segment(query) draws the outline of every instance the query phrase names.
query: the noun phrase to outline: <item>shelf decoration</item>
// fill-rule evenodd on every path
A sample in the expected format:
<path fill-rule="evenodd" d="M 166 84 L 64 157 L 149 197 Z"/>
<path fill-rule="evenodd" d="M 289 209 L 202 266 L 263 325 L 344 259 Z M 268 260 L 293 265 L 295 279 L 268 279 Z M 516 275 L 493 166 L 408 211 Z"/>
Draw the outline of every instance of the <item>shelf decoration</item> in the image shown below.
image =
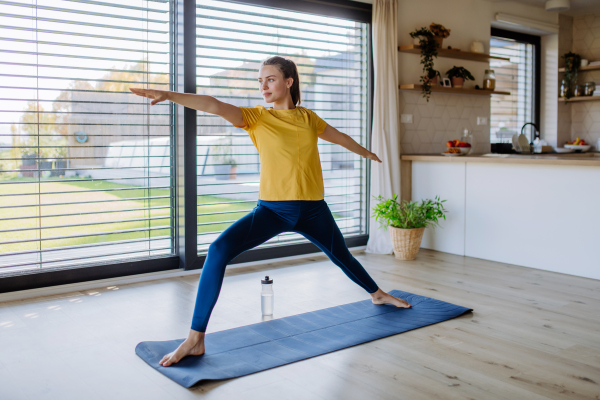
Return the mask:
<path fill-rule="evenodd" d="M 423 64 L 423 74 L 421 77 L 423 95 L 429 102 L 429 97 L 431 93 L 431 88 L 434 78 L 440 73 L 433 69 L 433 58 L 437 56 L 437 51 L 440 46 L 434 37 L 433 33 L 425 27 L 419 29 L 410 33 L 411 38 L 418 38 L 421 56 L 421 64 Z"/>
<path fill-rule="evenodd" d="M 577 80 L 577 71 L 580 66 L 581 61 L 581 57 L 577 54 L 572 52 L 568 52 L 561 57 L 565 60 L 564 82 L 563 83 L 564 87 L 561 91 L 561 95 L 567 100 L 573 96 Z"/>
<path fill-rule="evenodd" d="M 475 80 L 472 74 L 468 70 L 463 67 L 457 67 L 455 66 L 446 72 L 446 74 L 452 81 L 452 86 L 458 88 L 462 88 L 465 80 Z"/>
<path fill-rule="evenodd" d="M 578 68 L 578 72 L 586 71 L 599 70 L 600 70 L 600 64 L 595 64 L 593 65 L 581 66 Z M 560 72 L 565 72 L 565 68 L 564 67 L 557 70 Z"/>
<path fill-rule="evenodd" d="M 594 101 L 598 101 L 600 100 L 600 96 L 579 96 L 575 97 L 572 97 L 568 99 L 567 99 L 563 97 L 559 98 L 558 101 L 571 103 L 569 102 L 579 102 Z"/>
<path fill-rule="evenodd" d="M 481 62 L 489 62 L 490 60 L 507 61 L 511 59 L 502 57 L 488 55 L 488 54 L 463 51 L 459 49 L 449 49 L 439 48 L 438 51 L 438 57 L 450 58 Z M 420 46 L 412 44 L 414 45 L 406 45 L 398 46 L 398 51 L 400 52 L 418 54 L 420 53 Z"/>
<path fill-rule="evenodd" d="M 481 95 L 485 96 L 494 95 L 510 95 L 510 92 L 493 90 L 476 89 L 466 88 L 454 88 L 439 86 L 432 86 L 431 89 L 432 92 L 439 92 L 460 94 Z M 414 90 L 412 91 L 422 90 L 422 85 L 418 84 L 402 84 L 398 86 L 400 90 Z M 600 95 L 596 98 L 600 99 Z"/>
<path fill-rule="evenodd" d="M 444 26 L 440 24 L 432 23 L 429 28 L 438 44 L 440 49 L 442 47 L 443 39 L 447 38 L 450 34 L 450 30 L 445 28 Z"/>

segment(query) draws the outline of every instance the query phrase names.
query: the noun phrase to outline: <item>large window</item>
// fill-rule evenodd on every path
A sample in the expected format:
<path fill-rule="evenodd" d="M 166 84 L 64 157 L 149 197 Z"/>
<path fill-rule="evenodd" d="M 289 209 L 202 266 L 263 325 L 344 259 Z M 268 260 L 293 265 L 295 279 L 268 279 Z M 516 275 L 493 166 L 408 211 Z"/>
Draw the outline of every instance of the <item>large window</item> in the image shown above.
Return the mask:
<path fill-rule="evenodd" d="M 0 276 L 111 262 L 127 259 L 173 254 L 172 116 L 170 104 L 165 103 L 150 107 L 146 101 L 127 90 L 129 86 L 170 89 L 172 76 L 171 3 L 167 0 L 91 1 L 15 0 L 3 3 L 0 24 Z"/>
<path fill-rule="evenodd" d="M 276 55 L 292 58 L 299 68 L 303 106 L 313 110 L 330 124 L 365 146 L 369 132 L 368 103 L 369 76 L 368 71 L 368 24 L 354 21 L 293 11 L 221 1 L 197 0 L 197 93 L 210 95 L 238 106 L 253 107 L 258 104 L 270 107 L 263 99 L 258 88 L 257 78 L 261 60 Z M 247 133 L 219 117 L 199 112 L 197 117 L 198 181 L 198 252 L 204 253 L 212 241 L 233 222 L 252 210 L 258 198 L 259 178 L 259 156 Z M 366 233 L 366 161 L 359 156 L 339 146 L 318 140 L 325 188 L 325 199 L 334 214 L 336 222 L 346 237 Z M 265 243 L 262 247 L 307 241 L 301 235 L 289 232 L 279 235 Z"/>
<path fill-rule="evenodd" d="M 509 58 L 511 61 L 490 60 L 490 66 L 495 72 L 497 90 L 507 91 L 512 94 L 508 96 L 492 96 L 491 103 L 491 125 L 490 134 L 491 143 L 510 143 L 513 135 L 520 132 L 523 125 L 528 122 L 535 122 L 539 128 L 539 67 L 540 37 L 502 30 L 493 28 L 490 43 L 490 55 Z"/>
<path fill-rule="evenodd" d="M 149 100 L 130 93 L 129 87 L 153 88 L 207 94 L 239 106 L 265 105 L 256 84 L 260 62 L 273 54 L 292 58 L 300 68 L 303 105 L 317 112 L 325 120 L 367 148 L 371 114 L 370 4 L 329 0 L 297 0 L 293 2 L 266 0 L 223 1 L 189 0 L 1 0 L 0 23 L 0 293 L 168 270 L 202 268 L 209 244 L 232 223 L 250 211 L 258 199 L 260 165 L 258 154 L 246 132 L 218 117 L 164 102 L 150 107 Z M 339 146 L 318 141 L 325 183 L 325 198 L 350 247 L 363 244 L 368 240 L 367 161 Z M 273 258 L 319 251 L 303 237 L 287 232 L 237 258 L 234 262 Z"/>

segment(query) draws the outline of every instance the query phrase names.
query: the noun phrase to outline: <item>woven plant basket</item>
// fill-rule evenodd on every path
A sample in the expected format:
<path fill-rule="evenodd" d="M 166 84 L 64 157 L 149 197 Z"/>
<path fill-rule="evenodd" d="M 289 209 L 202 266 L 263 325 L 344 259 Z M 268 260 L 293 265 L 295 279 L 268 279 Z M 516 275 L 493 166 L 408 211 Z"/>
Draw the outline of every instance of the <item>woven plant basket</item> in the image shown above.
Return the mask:
<path fill-rule="evenodd" d="M 389 227 L 395 258 L 401 260 L 414 260 L 420 248 L 421 243 L 425 228 L 424 227 L 420 228 L 408 229 L 397 228 L 390 225 Z"/>

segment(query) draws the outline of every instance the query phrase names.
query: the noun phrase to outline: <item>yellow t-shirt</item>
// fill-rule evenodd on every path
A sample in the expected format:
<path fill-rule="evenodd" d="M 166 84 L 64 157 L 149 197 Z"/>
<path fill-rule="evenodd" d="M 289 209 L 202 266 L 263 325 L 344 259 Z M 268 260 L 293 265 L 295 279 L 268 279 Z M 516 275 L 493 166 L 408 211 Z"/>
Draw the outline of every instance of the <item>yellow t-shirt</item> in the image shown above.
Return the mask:
<path fill-rule="evenodd" d="M 300 106 L 290 110 L 280 110 L 268 109 L 261 105 L 257 105 L 253 108 L 245 107 L 240 107 L 245 125 L 243 129 L 247 131 L 259 153 L 261 161 L 259 195 L 260 200 L 280 201 L 289 200 L 322 200 L 324 196 L 324 189 L 322 172 L 317 144 L 318 136 L 325 130 L 327 123 L 311 110 Z"/>

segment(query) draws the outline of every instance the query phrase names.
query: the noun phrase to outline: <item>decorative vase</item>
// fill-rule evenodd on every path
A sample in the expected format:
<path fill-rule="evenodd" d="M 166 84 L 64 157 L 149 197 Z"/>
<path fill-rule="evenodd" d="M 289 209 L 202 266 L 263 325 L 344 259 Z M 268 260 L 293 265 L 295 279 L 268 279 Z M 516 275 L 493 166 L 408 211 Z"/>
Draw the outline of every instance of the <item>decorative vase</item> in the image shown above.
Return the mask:
<path fill-rule="evenodd" d="M 474 41 L 473 41 L 470 48 L 471 52 L 476 53 L 484 53 L 484 47 L 483 43 L 477 40 L 476 40 Z"/>
<path fill-rule="evenodd" d="M 229 179 L 236 179 L 237 175 L 236 176 L 237 169 L 237 165 L 235 165 L 231 167 L 230 172 Z"/>
<path fill-rule="evenodd" d="M 452 82 L 452 87 L 458 88 L 462 88 L 464 84 L 464 78 L 457 77 L 453 77 L 451 78 Z"/>
<path fill-rule="evenodd" d="M 442 46 L 443 40 L 445 38 L 442 36 L 434 36 L 434 40 L 438 43 L 438 46 L 441 50 Z"/>
<path fill-rule="evenodd" d="M 389 227 L 395 258 L 401 260 L 414 260 L 420 248 L 421 243 L 425 228 L 424 227 L 420 228 L 408 229 L 397 228 L 390 225 Z"/>

